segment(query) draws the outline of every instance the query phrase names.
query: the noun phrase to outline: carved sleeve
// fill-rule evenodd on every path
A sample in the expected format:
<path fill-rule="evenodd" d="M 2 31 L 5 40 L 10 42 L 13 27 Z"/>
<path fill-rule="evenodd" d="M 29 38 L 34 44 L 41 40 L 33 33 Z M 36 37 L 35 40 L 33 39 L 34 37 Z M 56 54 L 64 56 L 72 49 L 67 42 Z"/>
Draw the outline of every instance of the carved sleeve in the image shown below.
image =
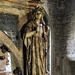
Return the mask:
<path fill-rule="evenodd" d="M 31 22 L 29 23 L 28 23 L 24 31 L 25 31 L 25 33 L 31 32 L 32 30 L 32 26 Z"/>
<path fill-rule="evenodd" d="M 31 44 L 31 37 L 26 38 L 25 36 L 26 34 L 27 33 L 32 31 L 32 24 L 30 23 L 29 22 L 24 30 L 23 39 L 24 39 L 24 43 L 26 47 L 26 49 L 27 47 L 28 49 Z"/>

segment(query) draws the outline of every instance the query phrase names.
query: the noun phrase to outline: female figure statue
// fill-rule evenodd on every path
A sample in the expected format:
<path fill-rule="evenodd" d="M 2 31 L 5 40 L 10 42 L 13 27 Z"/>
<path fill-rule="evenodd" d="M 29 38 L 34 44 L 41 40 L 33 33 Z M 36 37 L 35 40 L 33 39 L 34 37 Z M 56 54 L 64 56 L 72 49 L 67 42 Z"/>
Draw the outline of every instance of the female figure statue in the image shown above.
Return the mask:
<path fill-rule="evenodd" d="M 42 8 L 38 7 L 37 7 L 34 12 L 33 15 L 33 21 L 29 22 L 24 30 L 25 31 L 23 35 L 24 45 L 25 45 L 27 50 L 26 51 L 26 75 L 46 75 L 47 70 L 46 65 L 46 61 L 47 47 L 47 41 L 48 31 L 48 27 L 42 24 L 43 17 L 45 13 L 45 10 L 41 7 Z"/>

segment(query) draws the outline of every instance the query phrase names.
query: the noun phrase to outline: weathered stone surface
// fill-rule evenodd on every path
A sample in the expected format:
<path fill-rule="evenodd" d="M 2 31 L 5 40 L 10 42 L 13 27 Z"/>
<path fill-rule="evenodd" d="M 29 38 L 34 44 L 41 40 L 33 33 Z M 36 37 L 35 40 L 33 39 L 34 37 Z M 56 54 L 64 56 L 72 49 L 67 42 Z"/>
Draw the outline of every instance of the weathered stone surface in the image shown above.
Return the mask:
<path fill-rule="evenodd" d="M 1 13 L 0 14 L 0 30 L 1 30 L 14 42 L 17 47 L 18 47 L 18 16 L 12 15 Z"/>
<path fill-rule="evenodd" d="M 50 21 L 51 31 L 51 38 L 52 36 L 51 40 L 51 44 L 52 56 L 52 65 L 51 70 L 52 68 L 52 73 L 50 74 L 55 75 L 74 75 L 75 73 L 75 65 L 74 67 L 75 63 L 75 47 L 74 49 L 75 41 L 74 43 L 75 39 L 74 41 L 75 35 L 74 37 L 75 31 L 75 25 L 74 27 L 75 23 L 74 21 L 75 17 L 75 13 L 74 15 L 75 11 L 75 1 L 73 0 L 69 1 L 71 0 L 60 0 L 62 1 L 58 0 L 49 0 L 48 6 L 49 8 Z"/>

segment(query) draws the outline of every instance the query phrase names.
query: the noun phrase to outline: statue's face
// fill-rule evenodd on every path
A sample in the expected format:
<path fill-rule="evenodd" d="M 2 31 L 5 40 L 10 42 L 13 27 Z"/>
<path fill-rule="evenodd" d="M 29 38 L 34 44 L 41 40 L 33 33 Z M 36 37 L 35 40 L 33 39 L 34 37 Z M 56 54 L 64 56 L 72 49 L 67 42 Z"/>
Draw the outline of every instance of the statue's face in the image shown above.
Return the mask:
<path fill-rule="evenodd" d="M 42 17 L 42 12 L 41 11 L 37 11 L 36 13 L 36 17 L 35 15 L 36 19 L 41 19 Z"/>

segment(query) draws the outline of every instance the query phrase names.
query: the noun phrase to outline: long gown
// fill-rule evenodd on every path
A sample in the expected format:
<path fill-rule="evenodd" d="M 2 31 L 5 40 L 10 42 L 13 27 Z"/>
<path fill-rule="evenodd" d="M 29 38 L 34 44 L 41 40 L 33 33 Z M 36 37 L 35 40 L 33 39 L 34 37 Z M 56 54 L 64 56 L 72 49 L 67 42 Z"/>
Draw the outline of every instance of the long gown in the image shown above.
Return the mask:
<path fill-rule="evenodd" d="M 46 71 L 45 64 L 46 59 L 45 61 L 46 58 L 45 57 L 45 46 L 47 41 L 44 39 L 44 35 L 47 35 L 43 33 L 45 32 L 45 27 L 41 24 L 40 23 L 37 29 L 37 25 L 32 21 L 30 22 L 29 22 L 24 30 L 25 31 L 24 35 L 23 39 L 24 37 L 24 43 L 26 47 L 26 75 L 46 75 L 45 72 Z M 35 30 L 38 29 L 39 33 L 38 35 L 40 36 L 34 36 L 34 35 L 30 37 L 25 38 L 27 37 L 25 37 L 26 33 L 31 32 Z"/>

